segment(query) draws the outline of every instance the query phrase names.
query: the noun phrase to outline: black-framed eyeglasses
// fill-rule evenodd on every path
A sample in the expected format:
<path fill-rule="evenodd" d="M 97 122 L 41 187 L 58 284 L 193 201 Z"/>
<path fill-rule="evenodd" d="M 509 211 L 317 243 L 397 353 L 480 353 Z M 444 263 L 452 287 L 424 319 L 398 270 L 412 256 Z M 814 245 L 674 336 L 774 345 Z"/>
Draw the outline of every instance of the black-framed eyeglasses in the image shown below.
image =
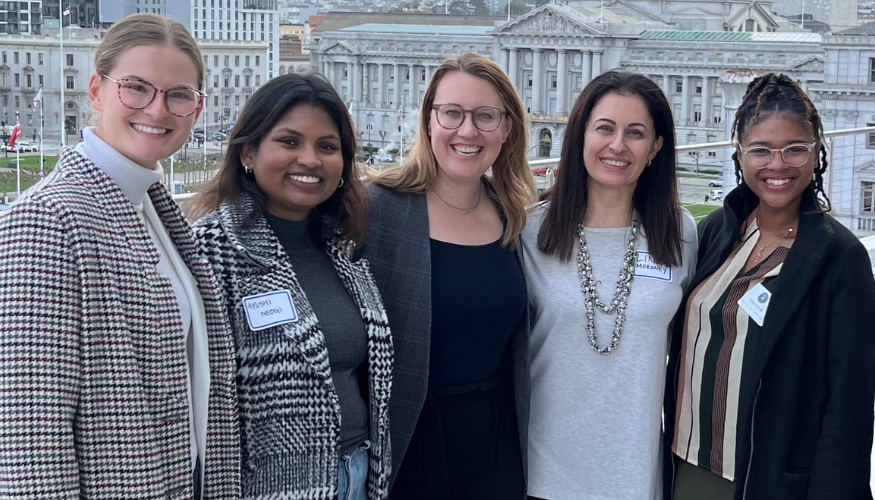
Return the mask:
<path fill-rule="evenodd" d="M 811 143 L 799 143 L 787 145 L 783 148 L 774 149 L 761 146 L 756 146 L 742 147 L 736 142 L 736 147 L 740 155 L 744 160 L 746 165 L 758 170 L 766 168 L 772 161 L 775 152 L 780 152 L 783 160 L 785 164 L 791 167 L 800 167 L 807 163 L 813 150 L 817 146 L 818 141 Z"/>
<path fill-rule="evenodd" d="M 432 104 L 438 124 L 445 129 L 453 130 L 457 129 L 463 124 L 466 114 L 471 114 L 473 124 L 479 130 L 485 132 L 493 131 L 498 128 L 506 112 L 504 109 L 485 106 L 478 107 L 472 110 L 467 110 L 456 104 Z"/>
<path fill-rule="evenodd" d="M 101 76 L 117 84 L 120 102 L 125 106 L 131 109 L 142 109 L 150 105 L 158 93 L 163 93 L 166 107 L 171 114 L 181 117 L 187 117 L 196 112 L 201 100 L 208 95 L 193 88 L 183 86 L 165 90 L 159 89 L 152 84 L 142 79 L 132 78 L 115 79 L 101 73 Z"/>

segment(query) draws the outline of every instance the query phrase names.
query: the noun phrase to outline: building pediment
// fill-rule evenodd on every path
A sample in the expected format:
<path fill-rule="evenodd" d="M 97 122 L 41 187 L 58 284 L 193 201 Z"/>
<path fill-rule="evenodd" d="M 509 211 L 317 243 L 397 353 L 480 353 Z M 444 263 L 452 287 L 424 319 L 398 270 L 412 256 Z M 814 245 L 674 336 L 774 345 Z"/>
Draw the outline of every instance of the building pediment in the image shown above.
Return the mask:
<path fill-rule="evenodd" d="M 544 5 L 500 27 L 494 32 L 498 35 L 520 35 L 599 36 L 604 34 L 596 25 L 595 20 L 588 21 L 580 18 L 573 10 L 567 7 L 548 5 Z"/>
<path fill-rule="evenodd" d="M 855 166 L 855 171 L 858 173 L 867 174 L 871 174 L 875 175 L 875 160 L 871 160 Z"/>
<path fill-rule="evenodd" d="M 792 70 L 803 72 L 823 72 L 825 67 L 825 63 L 824 59 L 820 56 L 813 56 L 795 65 L 791 66 Z"/>
<path fill-rule="evenodd" d="M 323 54 L 328 55 L 352 55 L 356 53 L 351 46 L 345 42 L 341 41 L 335 43 L 322 51 Z"/>
<path fill-rule="evenodd" d="M 754 1 L 744 8 L 735 13 L 726 23 L 734 31 L 745 31 L 745 22 L 749 19 L 756 21 L 763 31 L 772 31 L 779 26 L 771 14 L 758 3 Z"/>
<path fill-rule="evenodd" d="M 645 10 L 640 8 L 625 0 L 613 0 L 605 3 L 605 7 L 617 12 L 633 14 L 647 20 L 661 23 L 665 23 L 665 20 Z"/>

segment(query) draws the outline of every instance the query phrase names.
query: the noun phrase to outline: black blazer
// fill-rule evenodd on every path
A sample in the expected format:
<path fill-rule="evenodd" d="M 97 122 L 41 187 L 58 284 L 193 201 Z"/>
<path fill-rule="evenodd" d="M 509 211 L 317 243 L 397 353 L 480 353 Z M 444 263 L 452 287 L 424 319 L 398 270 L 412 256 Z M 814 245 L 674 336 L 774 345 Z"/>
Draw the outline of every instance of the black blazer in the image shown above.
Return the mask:
<path fill-rule="evenodd" d="M 425 196 L 420 193 L 402 193 L 375 186 L 370 186 L 368 238 L 364 250 L 383 299 L 393 338 L 395 353 L 392 394 L 389 408 L 391 445 L 393 453 L 391 487 L 411 439 L 426 397 L 428 385 L 431 314 L 431 271 L 429 227 Z M 527 473 L 527 435 L 529 408 L 529 379 L 528 348 L 529 320 L 527 311 L 520 328 L 512 337 L 515 400 L 524 478 Z"/>
<path fill-rule="evenodd" d="M 849 500 L 873 499 L 869 487 L 870 455 L 873 433 L 873 402 L 875 398 L 875 282 L 867 253 L 857 238 L 830 215 L 817 213 L 814 194 L 809 190 L 803 196 L 797 236 L 778 277 L 770 284 L 771 300 L 759 336 L 758 349 L 746 352 L 742 368 L 736 448 L 736 500 L 796 499 Z M 690 291 L 714 272 L 728 257 L 739 238 L 740 225 L 759 201 L 747 186 L 741 186 L 726 196 L 724 206 L 707 217 L 699 226 L 700 239 L 698 268 L 675 322 L 669 359 L 665 409 L 667 455 L 665 493 L 668 500 L 673 483 L 670 445 L 674 432 L 676 389 L 686 301 Z"/>

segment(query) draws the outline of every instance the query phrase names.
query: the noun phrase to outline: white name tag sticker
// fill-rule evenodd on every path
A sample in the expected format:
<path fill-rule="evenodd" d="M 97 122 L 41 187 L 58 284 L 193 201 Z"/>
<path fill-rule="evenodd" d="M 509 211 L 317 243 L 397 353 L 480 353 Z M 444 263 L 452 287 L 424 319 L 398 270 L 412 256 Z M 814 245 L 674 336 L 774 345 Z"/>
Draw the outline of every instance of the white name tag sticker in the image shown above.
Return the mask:
<path fill-rule="evenodd" d="M 244 297 L 242 301 L 243 306 L 249 326 L 252 331 L 258 331 L 278 325 L 297 321 L 298 317 L 289 290 L 278 291 Z"/>
<path fill-rule="evenodd" d="M 636 259 L 634 276 L 639 277 L 664 281 L 668 282 L 672 282 L 672 268 L 667 266 L 662 265 L 654 262 L 648 251 L 636 251 Z"/>
<path fill-rule="evenodd" d="M 771 297 L 771 293 L 761 284 L 757 284 L 740 299 L 739 298 L 738 304 L 759 326 L 763 325 L 764 320 Z"/>

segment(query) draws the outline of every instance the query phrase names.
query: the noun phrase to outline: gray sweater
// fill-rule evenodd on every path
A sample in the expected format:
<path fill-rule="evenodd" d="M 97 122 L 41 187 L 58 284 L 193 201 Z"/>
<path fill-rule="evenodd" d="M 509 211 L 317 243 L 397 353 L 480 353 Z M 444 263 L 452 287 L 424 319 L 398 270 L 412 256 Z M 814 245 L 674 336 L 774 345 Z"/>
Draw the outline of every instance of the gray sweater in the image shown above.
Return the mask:
<path fill-rule="evenodd" d="M 630 292 L 625 326 L 618 347 L 606 357 L 595 352 L 588 342 L 583 297 L 576 263 L 577 243 L 571 260 L 565 264 L 537 249 L 537 236 L 545 207 L 539 207 L 529 218 L 522 240 L 532 318 L 531 349 L 531 411 L 529 433 L 529 495 L 552 500 L 658 500 L 661 496 L 661 417 L 669 325 L 680 303 L 685 286 L 695 268 L 697 244 L 695 222 L 685 211 L 683 231 L 683 265 L 668 269 L 657 269 L 647 261 L 647 239 L 642 230 L 637 242 L 638 261 Z M 586 235 L 594 276 L 601 299 L 606 302 L 612 296 L 626 247 L 629 228 L 586 229 Z M 595 312 L 598 343 L 603 346 L 609 342 L 616 316 Z"/>

